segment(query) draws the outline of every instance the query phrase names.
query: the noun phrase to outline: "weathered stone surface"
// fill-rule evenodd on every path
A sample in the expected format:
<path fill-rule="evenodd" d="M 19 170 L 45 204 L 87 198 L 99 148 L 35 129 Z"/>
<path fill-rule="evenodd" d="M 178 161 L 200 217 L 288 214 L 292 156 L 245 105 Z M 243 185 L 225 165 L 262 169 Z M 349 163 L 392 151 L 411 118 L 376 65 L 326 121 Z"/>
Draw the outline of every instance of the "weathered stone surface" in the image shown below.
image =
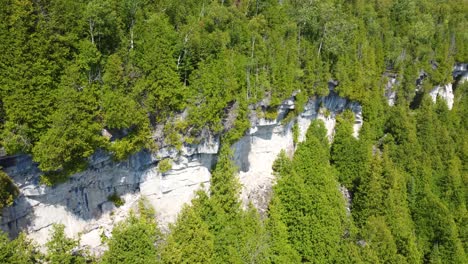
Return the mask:
<path fill-rule="evenodd" d="M 457 79 L 460 84 L 468 81 L 468 63 L 459 63 L 454 67 L 453 76 L 456 81 Z"/>
<path fill-rule="evenodd" d="M 53 223 L 63 223 L 66 227 L 66 233 L 71 236 L 81 235 L 81 243 L 99 255 L 105 249 L 100 240 L 101 236 L 109 236 L 114 225 L 119 221 L 125 219 L 141 197 L 145 197 L 155 208 L 158 220 L 164 230 L 169 223 L 174 221 L 183 204 L 190 202 L 195 192 L 201 188 L 208 189 L 211 175 L 210 171 L 216 160 L 219 149 L 219 138 L 206 132 L 199 145 L 186 145 L 179 151 L 169 147 L 163 147 L 156 153 L 142 151 L 121 162 L 115 162 L 106 153 L 98 152 L 89 159 L 89 169 L 73 176 L 65 183 L 50 188 L 40 184 L 40 172 L 29 156 L 15 156 L 6 162 L 5 171 L 14 179 L 21 191 L 21 195 L 11 207 L 4 209 L 0 222 L 0 227 L 14 236 L 21 231 L 27 232 L 29 236 L 40 244 L 45 244 Z M 266 210 L 274 180 L 271 167 L 279 152 L 284 149 L 291 156 L 295 149 L 292 132 L 293 121 L 283 124 L 282 120 L 290 110 L 294 109 L 294 97 L 290 97 L 280 106 L 277 120 L 271 121 L 253 119 L 249 133 L 232 146 L 235 161 L 239 168 L 239 176 L 242 187 L 241 199 L 246 205 L 250 200 L 262 213 Z M 325 121 L 330 140 L 332 139 L 336 115 L 347 109 L 351 109 L 355 114 L 356 120 L 355 131 L 356 137 L 362 123 L 361 106 L 338 96 L 332 91 L 329 96 L 311 99 L 307 104 L 304 111 L 297 119 L 299 127 L 299 141 L 303 141 L 311 121 L 318 118 Z M 164 158 L 171 158 L 173 162 L 172 170 L 162 174 L 158 170 L 157 163 Z M 107 198 L 116 192 L 126 203 L 117 208 Z"/>
<path fill-rule="evenodd" d="M 442 99 L 446 102 L 449 109 L 451 110 L 453 106 L 454 100 L 454 89 L 456 89 L 456 85 L 468 81 L 468 63 L 457 63 L 453 68 L 452 75 L 455 83 L 449 83 L 444 85 L 440 85 L 433 88 L 429 93 L 434 103 L 438 97 Z M 393 106 L 395 102 L 397 96 L 394 87 L 398 82 L 396 76 L 397 75 L 388 75 L 388 81 L 385 87 L 385 96 L 387 99 L 389 105 Z M 422 93 L 422 85 L 425 80 L 428 76 L 427 72 L 421 71 L 419 76 L 416 82 L 416 93 Z"/>
<path fill-rule="evenodd" d="M 352 199 L 351 194 L 348 189 L 344 186 L 340 186 L 339 189 L 343 196 L 345 201 L 345 207 L 347 215 L 347 216 L 351 216 L 351 205 Z"/>
<path fill-rule="evenodd" d="M 453 106 L 454 100 L 454 95 L 452 87 L 452 83 L 442 86 L 438 86 L 431 90 L 429 94 L 435 103 L 438 97 L 446 101 L 449 110 L 451 110 Z"/>
<path fill-rule="evenodd" d="M 468 71 L 468 63 L 459 63 L 455 65 L 453 71 L 453 75 L 454 79 L 456 79 L 465 76 L 466 78 Z"/>
<path fill-rule="evenodd" d="M 330 141 L 333 139 L 334 129 L 336 122 L 336 115 L 349 108 L 355 115 L 354 135 L 357 137 L 362 124 L 362 110 L 360 105 L 340 97 L 336 93 L 332 92 L 327 96 L 310 100 L 304 107 L 304 111 L 297 119 L 285 124 L 281 124 L 281 120 L 277 120 L 275 124 L 260 122 L 254 123 L 249 134 L 233 145 L 234 153 L 234 158 L 238 165 L 240 170 L 239 176 L 243 187 L 241 198 L 246 206 L 250 200 L 259 210 L 261 214 L 266 211 L 271 192 L 271 188 L 274 183 L 274 177 L 272 173 L 272 165 L 281 150 L 285 150 L 287 154 L 292 155 L 295 149 L 292 130 L 293 123 L 297 121 L 299 129 L 299 136 L 298 141 L 301 142 L 305 140 L 306 132 L 312 120 L 319 119 L 323 121 L 327 130 L 327 134 Z M 285 101 L 286 107 L 280 107 L 278 116 L 285 116 L 287 111 L 291 108 L 291 98 Z"/>
<path fill-rule="evenodd" d="M 389 76 L 388 79 L 388 81 L 385 87 L 385 96 L 387 99 L 388 105 L 390 106 L 394 106 L 396 99 L 396 92 L 394 87 L 396 86 L 397 82 L 396 76 Z"/>

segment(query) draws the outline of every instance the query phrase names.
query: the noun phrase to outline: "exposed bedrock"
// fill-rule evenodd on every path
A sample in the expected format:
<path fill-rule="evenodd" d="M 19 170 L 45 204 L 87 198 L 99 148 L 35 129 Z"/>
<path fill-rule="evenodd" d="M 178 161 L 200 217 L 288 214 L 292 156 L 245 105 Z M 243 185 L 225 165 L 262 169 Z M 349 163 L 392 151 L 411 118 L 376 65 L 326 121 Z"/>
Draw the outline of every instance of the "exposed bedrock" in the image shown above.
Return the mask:
<path fill-rule="evenodd" d="M 454 66 L 452 74 L 454 83 L 449 83 L 444 85 L 440 85 L 433 88 L 429 93 L 429 94 L 434 104 L 437 100 L 439 98 L 443 100 L 447 103 L 448 109 L 452 109 L 454 102 L 455 97 L 454 94 L 454 90 L 457 85 L 468 81 L 468 63 L 459 63 Z M 387 99 L 388 105 L 393 106 L 397 98 L 396 87 L 399 83 L 397 78 L 398 76 L 394 74 L 386 74 L 388 81 L 385 86 L 384 95 Z M 421 94 L 420 88 L 425 78 L 429 76 L 422 70 L 419 77 L 416 81 L 417 89 Z"/>
<path fill-rule="evenodd" d="M 195 192 L 201 188 L 209 188 L 212 167 L 216 162 L 220 142 L 218 137 L 209 136 L 196 146 L 186 146 L 180 151 L 170 148 L 163 148 L 156 153 L 142 151 L 121 162 L 116 162 L 107 154 L 99 151 L 90 158 L 89 169 L 71 176 L 67 182 L 53 187 L 48 187 L 40 184 L 40 172 L 29 156 L 17 156 L 2 159 L 4 170 L 11 176 L 20 189 L 21 193 L 12 206 L 4 209 L 0 221 L 1 228 L 14 236 L 23 230 L 40 244 L 45 244 L 53 223 L 61 223 L 65 225 L 67 234 L 74 236 L 81 234 L 81 245 L 88 246 L 96 253 L 102 252 L 101 235 L 109 235 L 115 223 L 126 218 L 140 197 L 145 197 L 156 209 L 158 220 L 163 228 L 175 220 L 183 204 L 190 202 Z M 340 97 L 332 91 L 328 96 L 311 99 L 298 117 L 288 123 L 283 120 L 287 113 L 295 107 L 294 97 L 285 100 L 279 109 L 278 120 L 270 121 L 252 118 L 252 125 L 247 134 L 233 145 L 234 159 L 239 169 L 239 176 L 242 187 L 241 199 L 246 204 L 251 201 L 261 213 L 265 212 L 269 200 L 274 179 L 272 172 L 272 163 L 282 149 L 292 156 L 295 149 L 292 130 L 293 124 L 297 122 L 299 129 L 299 142 L 304 140 L 306 131 L 313 119 L 322 119 L 327 127 L 329 139 L 332 139 L 337 115 L 346 109 L 353 111 L 355 115 L 354 135 L 357 137 L 363 122 L 361 108 L 359 104 Z M 161 159 L 171 157 L 173 161 L 172 169 L 164 173 L 159 172 L 157 164 Z M 117 194 L 125 200 L 125 204 L 117 208 L 108 198 L 113 194 Z"/>

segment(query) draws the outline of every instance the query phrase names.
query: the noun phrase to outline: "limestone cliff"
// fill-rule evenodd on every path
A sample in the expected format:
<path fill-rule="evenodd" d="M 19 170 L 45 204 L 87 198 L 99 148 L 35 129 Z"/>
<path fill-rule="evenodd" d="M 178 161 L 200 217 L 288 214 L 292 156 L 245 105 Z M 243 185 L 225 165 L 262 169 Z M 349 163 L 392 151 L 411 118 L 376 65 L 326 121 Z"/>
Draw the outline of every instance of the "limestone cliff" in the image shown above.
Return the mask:
<path fill-rule="evenodd" d="M 85 171 L 72 175 L 67 182 L 53 187 L 48 187 L 40 184 L 41 172 L 33 162 L 30 156 L 22 155 L 3 158 L 0 164 L 13 179 L 20 189 L 21 193 L 12 206 L 4 209 L 0 221 L 0 227 L 13 236 L 23 231 L 40 244 L 46 243 L 52 223 L 63 223 L 69 236 L 81 234 L 81 243 L 98 253 L 104 249 L 101 243 L 101 235 L 109 235 L 116 222 L 123 220 L 141 197 L 146 197 L 156 209 L 158 220 L 163 228 L 175 220 L 183 204 L 190 202 L 196 190 L 209 188 L 212 167 L 216 162 L 220 142 L 218 137 L 206 135 L 198 145 L 186 145 L 179 151 L 170 147 L 163 147 L 156 154 L 143 150 L 120 162 L 115 162 L 108 154 L 98 151 L 89 160 L 89 168 Z M 354 136 L 357 137 L 363 122 L 361 105 L 338 96 L 333 90 L 333 82 L 329 96 L 311 98 L 300 115 L 293 120 L 285 122 L 286 114 L 296 107 L 293 95 L 282 103 L 276 120 L 258 119 L 253 111 L 251 117 L 251 127 L 245 136 L 233 144 L 234 158 L 239 170 L 239 177 L 242 187 L 241 199 L 246 204 L 251 201 L 263 214 L 266 209 L 274 180 L 272 173 L 272 163 L 282 149 L 291 155 L 294 153 L 293 124 L 297 122 L 299 130 L 298 142 L 305 140 L 305 133 L 312 120 L 319 119 L 323 121 L 328 131 L 328 137 L 332 141 L 337 114 L 349 108 L 355 115 Z M 452 83 L 444 86 L 436 87 L 428 94 L 435 100 L 439 97 L 447 101 L 450 109 L 453 103 L 453 92 Z M 393 105 L 397 96 L 394 86 L 398 84 L 397 76 L 390 76 L 384 91 L 389 103 Z M 468 81 L 468 64 L 456 64 L 453 75 L 457 83 Z M 158 168 L 158 163 L 164 158 L 172 158 L 172 169 L 162 174 Z M 107 198 L 113 194 L 121 196 L 125 203 L 118 208 Z M 345 195 L 347 190 L 342 191 L 349 204 L 349 195 Z"/>
<path fill-rule="evenodd" d="M 454 102 L 455 97 L 454 94 L 454 87 L 457 85 L 468 81 L 468 63 L 459 63 L 454 66 L 452 74 L 453 79 L 455 83 L 449 83 L 444 85 L 440 85 L 435 87 L 430 91 L 429 90 L 429 95 L 434 103 L 439 97 L 446 102 L 449 109 L 452 109 Z M 388 81 L 385 86 L 384 94 L 387 100 L 389 106 L 393 106 L 395 103 L 397 97 L 396 88 L 395 88 L 399 83 L 397 74 L 387 74 L 386 76 Z M 416 85 L 417 87 L 416 92 L 421 94 L 421 85 L 424 80 L 428 75 L 423 71 L 421 71 L 419 77 L 416 81 Z"/>
<path fill-rule="evenodd" d="M 40 172 L 29 156 L 10 157 L 4 165 L 4 169 L 13 179 L 20 189 L 21 193 L 12 206 L 3 210 L 0 224 L 2 229 L 14 236 L 21 231 L 27 232 L 29 236 L 42 245 L 46 242 L 52 223 L 63 223 L 69 236 L 81 235 L 81 243 L 98 253 L 104 249 L 101 243 L 101 235 L 109 235 L 115 223 L 124 219 L 140 197 L 146 197 L 156 209 L 158 220 L 164 228 L 169 223 L 174 221 L 183 204 L 190 202 L 196 190 L 210 187 L 210 170 L 215 163 L 219 145 L 219 137 L 207 137 L 198 145 L 185 146 L 179 151 L 169 147 L 160 149 L 157 153 L 142 151 L 121 162 L 114 162 L 108 154 L 97 151 L 89 160 L 89 168 L 85 171 L 72 175 L 67 182 L 53 187 L 48 187 L 40 184 Z M 280 107 L 277 120 L 252 119 L 250 132 L 232 146 L 236 163 L 239 168 L 239 177 L 243 188 L 241 198 L 245 204 L 250 200 L 262 213 L 266 208 L 274 179 L 272 175 L 272 163 L 283 148 L 291 155 L 295 149 L 292 130 L 293 122 L 297 121 L 299 128 L 299 141 L 304 140 L 306 131 L 312 120 L 318 118 L 325 122 L 330 140 L 332 138 L 335 124 L 335 115 L 349 108 L 355 113 L 356 123 L 354 128 L 356 137 L 362 124 L 361 106 L 340 97 L 332 91 L 328 96 L 311 99 L 306 105 L 303 112 L 296 119 L 285 124 L 283 119 L 287 112 L 295 108 L 294 97 L 285 100 Z M 172 168 L 164 174 L 158 171 L 158 161 L 169 157 L 173 160 Z M 126 202 L 118 208 L 107 198 L 114 193 L 122 197 Z"/>

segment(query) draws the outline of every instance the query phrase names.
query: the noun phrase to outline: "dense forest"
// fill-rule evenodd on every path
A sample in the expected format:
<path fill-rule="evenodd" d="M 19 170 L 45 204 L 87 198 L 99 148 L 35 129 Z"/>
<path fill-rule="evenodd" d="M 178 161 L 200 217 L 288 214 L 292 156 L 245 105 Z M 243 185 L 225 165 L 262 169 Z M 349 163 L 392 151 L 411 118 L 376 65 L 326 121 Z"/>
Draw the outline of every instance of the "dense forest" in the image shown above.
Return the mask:
<path fill-rule="evenodd" d="M 168 233 L 160 231 L 154 216 L 156 212 L 142 200 L 138 209 L 114 229 L 110 238 L 104 238 L 109 248 L 101 257 L 92 256 L 79 246 L 79 241 L 65 236 L 64 227 L 57 224 L 43 252 L 23 234 L 11 241 L 4 235 L 0 235 L 0 263 L 374 263 L 467 263 L 468 241 L 468 120 L 468 83 L 457 83 L 451 74 L 455 63 L 468 62 L 468 4 L 466 0 L 232 0 L 0 0 L 0 146 L 8 155 L 29 154 L 43 171 L 43 184 L 59 184 L 71 174 L 86 168 L 88 158 L 98 149 L 105 150 L 119 161 L 142 149 L 156 150 L 163 146 L 181 147 L 199 142 L 204 131 L 222 136 L 222 146 L 212 177 L 209 192 L 199 191 L 190 205 L 185 206 Z M 273 167 L 277 181 L 266 216 L 261 216 L 253 206 L 244 209 L 239 199 L 240 188 L 230 146 L 250 128 L 249 115 L 251 111 L 267 119 L 275 119 L 281 101 L 295 93 L 297 107 L 289 113 L 292 121 L 310 97 L 329 94 L 329 80 L 335 80 L 337 94 L 362 104 L 364 123 L 358 139 L 352 136 L 353 115 L 345 111 L 338 117 L 334 140 L 329 143 L 323 123 L 315 120 L 292 158 L 280 153 Z M 450 111 L 443 99 L 433 103 L 428 93 L 434 86 L 456 83 L 454 107 Z M 7 175 L 0 171 L 0 207 L 9 206 L 19 192 Z M 397 77 L 395 106 L 388 106 L 383 91 L 389 75 Z M 351 209 L 347 212 L 340 186 L 346 187 L 352 195 Z M 226 122 L 227 115 L 235 118 Z"/>

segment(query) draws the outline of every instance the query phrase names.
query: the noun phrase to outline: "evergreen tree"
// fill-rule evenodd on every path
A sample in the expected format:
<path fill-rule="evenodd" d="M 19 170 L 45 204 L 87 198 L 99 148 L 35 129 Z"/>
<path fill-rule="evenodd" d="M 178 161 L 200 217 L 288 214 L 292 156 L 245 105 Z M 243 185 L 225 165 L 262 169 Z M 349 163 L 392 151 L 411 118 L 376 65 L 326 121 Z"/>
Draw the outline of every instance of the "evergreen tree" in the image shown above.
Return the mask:
<path fill-rule="evenodd" d="M 72 239 L 67 237 L 64 232 L 65 226 L 63 225 L 54 225 L 51 237 L 46 244 L 47 248 L 47 254 L 46 258 L 48 263 L 55 264 L 60 264 L 64 263 L 67 264 L 86 263 L 86 260 L 82 252 L 78 249 L 79 245 L 79 240 Z"/>
<path fill-rule="evenodd" d="M 71 88 L 63 89 L 63 95 L 58 109 L 51 117 L 52 122 L 51 127 L 46 134 L 42 135 L 38 144 L 33 148 L 34 160 L 40 164 L 39 168 L 44 171 L 52 171 L 74 169 L 88 157 L 93 153 L 96 148 L 105 144 L 104 138 L 100 135 L 102 128 L 100 124 L 96 122 L 96 114 L 97 104 L 92 86 L 87 89 L 82 91 L 78 91 Z"/>
<path fill-rule="evenodd" d="M 269 240 L 269 256 L 271 263 L 300 263 L 301 259 L 299 255 L 295 249 L 291 245 L 288 238 L 288 230 L 286 226 L 281 219 L 283 213 L 280 208 L 281 204 L 275 196 L 270 203 L 269 208 L 269 217 L 267 221 L 267 229 L 270 235 Z"/>
<path fill-rule="evenodd" d="M 12 179 L 5 173 L 1 170 L 0 171 L 0 209 L 12 205 L 15 198 L 19 195 L 19 191 L 17 186 L 13 183 Z"/>
<path fill-rule="evenodd" d="M 10 241 L 6 234 L 2 233 L 0 235 L 0 261 L 3 263 L 19 264 L 36 263 L 40 263 L 43 257 L 41 253 L 37 249 L 36 245 L 29 240 L 23 232 L 14 240 Z"/>
<path fill-rule="evenodd" d="M 217 163 L 212 175 L 210 189 L 211 199 L 215 208 L 218 209 L 229 218 L 235 218 L 239 214 L 241 205 L 239 199 L 240 189 L 240 185 L 236 176 L 237 170 L 232 160 L 232 152 L 227 145 L 223 145 L 220 150 Z"/>
<path fill-rule="evenodd" d="M 102 257 L 102 263 L 108 264 L 119 263 L 160 263 L 159 256 L 159 248 L 157 248 L 157 244 L 162 236 L 157 226 L 153 209 L 146 206 L 145 202 L 142 199 L 139 203 L 139 215 L 136 215 L 132 212 L 128 218 L 114 227 L 111 238 L 107 242 L 109 249 Z"/>
<path fill-rule="evenodd" d="M 210 231 L 206 222 L 205 223 L 197 211 L 201 208 L 194 206 L 193 207 L 185 206 L 180 213 L 176 222 L 172 227 L 162 252 L 162 257 L 163 263 L 212 263 L 214 244 L 214 236 Z"/>
<path fill-rule="evenodd" d="M 370 249 L 374 251 L 379 258 L 381 263 L 407 263 L 405 258 L 397 253 L 397 249 L 396 244 L 392 235 L 384 219 L 381 217 L 370 216 L 368 219 L 365 226 L 363 227 L 362 234 L 364 238 Z"/>
<path fill-rule="evenodd" d="M 135 30 L 139 38 L 135 39 L 136 52 L 135 56 L 136 64 L 139 67 L 144 78 L 140 78 L 133 89 L 133 92 L 138 99 L 146 108 L 148 112 L 164 120 L 171 111 L 177 111 L 182 110 L 185 105 L 186 95 L 178 77 L 176 66 L 175 52 L 174 47 L 176 43 L 176 34 L 165 15 L 161 14 L 153 14 L 144 20 L 138 20 Z"/>
<path fill-rule="evenodd" d="M 300 255 L 302 260 L 317 263 L 334 261 L 338 256 L 340 241 L 344 233 L 345 212 L 343 199 L 338 189 L 338 184 L 332 172 L 329 162 L 329 147 L 323 122 L 313 121 L 307 133 L 307 140 L 299 145 L 292 163 L 292 169 L 289 175 L 283 175 L 275 188 L 274 193 L 280 201 L 283 209 L 281 217 L 288 229 L 289 240 Z"/>
<path fill-rule="evenodd" d="M 417 240 L 414 235 L 415 229 L 413 221 L 411 217 L 411 213 L 408 202 L 408 194 L 406 175 L 397 169 L 389 158 L 385 151 L 383 154 L 383 177 L 388 187 L 387 195 L 384 199 L 384 203 L 383 205 L 386 222 L 394 238 L 397 248 L 398 254 L 405 256 L 408 263 L 421 263 L 422 257 L 417 244 Z"/>
<path fill-rule="evenodd" d="M 268 244 L 268 237 L 266 228 L 264 223 L 263 223 L 257 210 L 252 204 L 249 204 L 245 211 L 242 212 L 240 224 L 241 228 L 239 246 L 239 250 L 241 257 L 241 263 L 268 263 L 268 251 L 269 253 Z"/>
<path fill-rule="evenodd" d="M 352 125 L 354 122 L 354 117 L 351 112 L 347 114 L 352 116 L 350 118 L 344 117 L 337 120 L 338 123 L 336 129 L 332 146 L 331 147 L 331 160 L 333 165 L 338 171 L 339 180 L 341 184 L 345 185 L 348 189 L 353 190 L 353 187 L 358 185 L 363 175 L 368 160 L 367 153 L 366 143 L 353 137 L 352 132 Z"/>
<path fill-rule="evenodd" d="M 355 194 L 353 210 L 357 224 L 361 226 L 365 223 L 369 217 L 382 215 L 383 204 L 385 195 L 385 183 L 382 177 L 382 159 L 379 153 L 372 158 L 371 164 L 365 176 L 361 181 L 358 190 Z"/>

